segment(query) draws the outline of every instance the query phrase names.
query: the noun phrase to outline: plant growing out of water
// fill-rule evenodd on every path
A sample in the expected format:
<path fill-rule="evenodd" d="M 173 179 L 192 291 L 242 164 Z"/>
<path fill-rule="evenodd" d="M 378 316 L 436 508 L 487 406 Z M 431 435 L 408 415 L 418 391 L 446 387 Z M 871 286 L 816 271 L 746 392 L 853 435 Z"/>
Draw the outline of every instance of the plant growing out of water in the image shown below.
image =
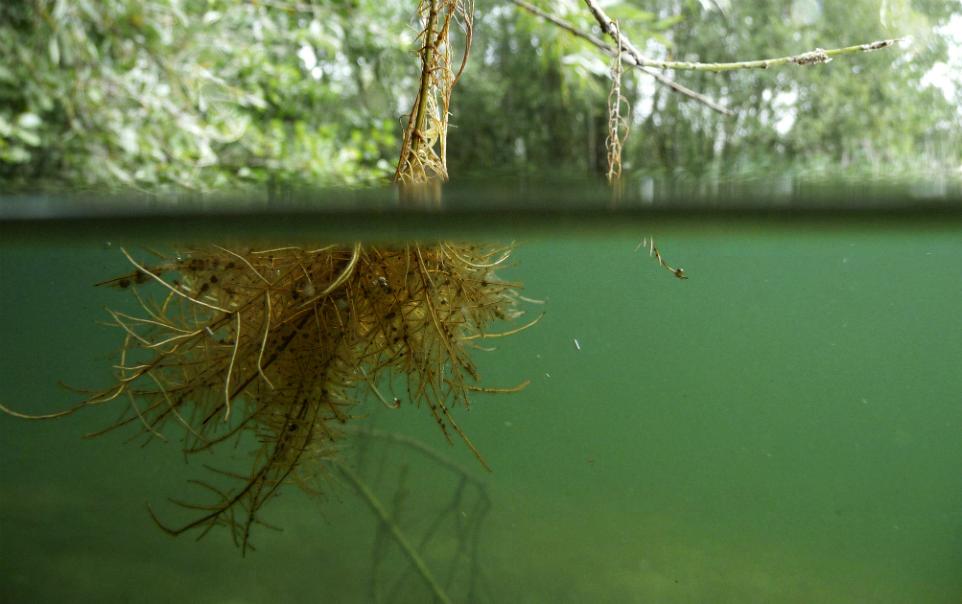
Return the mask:
<path fill-rule="evenodd" d="M 140 314 L 108 311 L 123 338 L 113 384 L 63 412 L 31 417 L 3 408 L 9 414 L 37 419 L 60 417 L 84 408 L 122 403 L 123 415 L 97 434 L 135 424 L 148 438 L 167 439 L 178 427 L 184 454 L 193 456 L 246 443 L 255 450 L 249 468 L 210 466 L 207 480 L 190 480 L 204 495 L 203 501 L 171 500 L 194 515 L 188 522 L 171 527 L 150 512 L 159 525 L 172 535 L 224 525 L 244 552 L 250 545 L 251 529 L 262 522 L 259 512 L 285 483 L 295 483 L 310 491 L 320 490 L 346 436 L 342 428 L 358 416 L 360 399 L 370 392 L 387 407 L 423 406 L 448 440 L 460 438 L 486 468 L 484 460 L 451 413 L 456 406 L 469 407 L 472 392 L 512 392 L 525 387 L 491 388 L 482 385 L 472 355 L 481 340 L 518 333 L 538 320 L 500 332 L 491 331 L 494 322 L 519 319 L 519 283 L 501 279 L 497 273 L 510 257 L 510 247 L 443 242 L 434 244 L 285 246 L 266 249 L 249 246 L 196 245 L 147 265 L 123 250 L 135 271 L 103 283 L 128 290 L 140 305 Z M 405 196 L 446 179 L 445 144 L 450 93 L 466 62 L 471 36 L 472 5 L 458 0 L 423 0 L 417 10 L 425 26 L 420 35 L 421 80 L 405 135 L 395 178 Z M 465 49 L 457 73 L 453 72 L 450 28 L 456 20 L 464 27 Z"/>
<path fill-rule="evenodd" d="M 446 159 L 449 109 L 452 92 L 463 72 L 470 53 L 473 30 L 473 0 L 420 0 L 416 13 L 424 26 L 418 35 L 420 70 L 419 84 L 406 125 L 394 179 L 400 189 L 402 200 L 423 203 L 440 203 L 440 184 L 448 179 Z M 451 36 L 451 26 L 460 22 L 464 40 L 461 58 L 455 72 Z"/>

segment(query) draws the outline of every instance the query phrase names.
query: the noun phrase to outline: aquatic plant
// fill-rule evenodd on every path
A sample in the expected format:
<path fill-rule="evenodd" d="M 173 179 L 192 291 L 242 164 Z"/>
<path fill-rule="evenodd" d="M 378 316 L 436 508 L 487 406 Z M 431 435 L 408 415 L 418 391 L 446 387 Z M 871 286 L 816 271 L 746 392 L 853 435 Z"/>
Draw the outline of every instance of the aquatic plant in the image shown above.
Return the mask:
<path fill-rule="evenodd" d="M 8 414 L 31 419 L 52 419 L 86 408 L 123 402 L 121 416 L 97 434 L 136 424 L 147 437 L 166 440 L 177 427 L 186 457 L 245 444 L 253 450 L 253 462 L 245 469 L 208 465 L 209 479 L 189 481 L 208 495 L 203 502 L 171 500 L 195 515 L 183 525 L 169 526 L 150 512 L 160 526 L 173 535 L 225 525 L 243 551 L 249 547 L 252 526 L 263 522 L 258 513 L 285 483 L 296 483 L 310 491 L 320 490 L 347 434 L 341 428 L 356 417 L 358 404 L 370 392 L 390 409 L 410 405 L 425 407 L 446 438 L 460 437 L 485 467 L 484 459 L 454 418 L 452 408 L 469 405 L 471 392 L 510 392 L 525 387 L 491 388 L 483 386 L 471 355 L 479 340 L 517 333 L 538 320 L 501 332 L 489 331 L 493 322 L 517 319 L 520 283 L 500 279 L 495 272 L 507 262 L 511 247 L 440 242 L 435 244 L 287 246 L 266 249 L 245 245 L 197 245 L 147 264 L 123 250 L 134 271 L 102 283 L 130 291 L 142 309 L 138 315 L 110 309 L 111 323 L 124 333 L 113 384 L 101 391 L 87 392 L 81 403 L 60 412 L 32 417 L 0 406 Z M 458 0 L 423 0 L 419 6 L 421 79 L 407 127 L 395 178 L 405 199 L 426 191 L 440 193 L 435 184 L 446 179 L 445 144 L 450 93 L 464 67 L 470 46 L 473 6 Z M 465 49 L 457 74 L 453 70 L 450 29 L 458 21 L 464 29 Z"/>
<path fill-rule="evenodd" d="M 484 464 L 484 460 L 452 415 L 454 406 L 469 406 L 471 392 L 501 392 L 523 388 L 484 388 L 471 355 L 480 340 L 515 333 L 528 325 L 503 332 L 488 331 L 493 322 L 518 318 L 518 282 L 500 280 L 495 272 L 509 258 L 509 248 L 443 243 L 433 245 L 288 247 L 269 249 L 211 246 L 189 249 L 148 266 L 124 251 L 135 271 L 104 283 L 131 291 L 143 313 L 108 312 L 124 336 L 113 384 L 68 410 L 36 418 L 58 417 L 84 408 L 124 401 L 123 415 L 99 433 L 135 424 L 150 438 L 168 439 L 172 426 L 179 428 L 186 456 L 233 447 L 239 442 L 253 443 L 253 463 L 245 472 L 208 465 L 213 479 L 190 481 L 211 495 L 205 502 L 173 501 L 198 515 L 187 523 L 173 528 L 154 518 L 171 534 L 225 525 L 239 546 L 246 549 L 260 509 L 288 481 L 316 491 L 344 437 L 340 428 L 356 416 L 358 402 L 370 392 L 387 407 L 424 406 L 449 441 L 457 434 Z M 163 296 L 147 296 L 141 284 L 153 284 Z"/>

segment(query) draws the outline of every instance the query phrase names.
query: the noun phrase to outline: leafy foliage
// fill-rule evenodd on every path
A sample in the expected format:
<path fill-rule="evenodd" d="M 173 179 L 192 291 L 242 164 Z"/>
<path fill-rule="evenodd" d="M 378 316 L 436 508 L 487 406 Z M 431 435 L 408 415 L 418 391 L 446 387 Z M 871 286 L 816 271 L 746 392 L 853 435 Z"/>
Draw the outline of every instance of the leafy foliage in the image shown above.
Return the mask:
<path fill-rule="evenodd" d="M 388 178 L 396 160 L 405 118 L 417 89 L 415 6 L 394 0 L 21 0 L 0 4 L 0 182 L 6 188 L 123 186 L 153 190 L 272 189 L 289 184 L 353 184 Z M 906 48 L 837 60 L 827 65 L 720 74 L 676 72 L 671 77 L 729 106 L 737 116 L 729 119 L 672 92 L 633 70 L 625 74 L 624 92 L 634 110 L 632 132 L 624 152 L 625 169 L 693 174 L 767 171 L 785 165 L 866 170 L 951 166 L 962 164 L 962 120 L 958 101 L 923 83 L 934 65 L 947 60 L 947 41 L 937 28 L 962 11 L 958 4 L 924 0 L 768 1 L 625 0 L 604 5 L 630 38 L 651 58 L 738 60 L 769 57 L 911 34 L 915 41 Z M 503 0 L 478 2 L 471 59 L 452 101 L 448 163 L 451 174 L 498 171 L 604 174 L 608 62 L 593 46 Z M 542 0 L 538 5 L 586 31 L 598 32 L 580 0 Z"/>
<path fill-rule="evenodd" d="M 379 21 L 360 17 L 379 12 L 371 1 L 305 4 L 211 0 L 92 1 L 34 0 L 0 6 L 0 55 L 15 58 L 0 67 L 0 178 L 17 184 L 51 180 L 76 186 L 114 184 L 134 187 L 204 189 L 251 184 L 295 182 L 325 183 L 357 182 L 387 173 L 397 140 L 391 110 L 378 103 L 376 73 L 405 59 L 401 50 L 411 41 L 404 19 L 387 11 Z"/>

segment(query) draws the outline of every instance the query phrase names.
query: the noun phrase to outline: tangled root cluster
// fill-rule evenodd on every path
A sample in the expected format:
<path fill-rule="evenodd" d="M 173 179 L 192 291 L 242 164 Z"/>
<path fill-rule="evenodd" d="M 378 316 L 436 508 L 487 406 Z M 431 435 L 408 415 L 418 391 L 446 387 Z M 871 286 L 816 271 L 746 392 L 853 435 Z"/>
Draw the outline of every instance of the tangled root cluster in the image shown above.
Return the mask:
<path fill-rule="evenodd" d="M 103 431 L 137 423 L 148 438 L 168 438 L 173 424 L 180 427 L 185 455 L 195 455 L 253 435 L 256 451 L 249 473 L 213 468 L 212 481 L 191 481 L 206 491 L 207 503 L 175 502 L 198 515 L 179 528 L 157 523 L 171 534 L 228 526 L 236 543 L 246 551 L 259 509 L 288 481 L 315 490 L 345 435 L 341 428 L 356 415 L 358 402 L 370 393 L 388 407 L 399 407 L 405 401 L 426 407 L 448 440 L 455 432 L 484 463 L 450 412 L 459 403 L 468 406 L 471 391 L 506 392 L 524 388 L 483 388 L 470 353 L 480 339 L 514 334 L 537 321 L 502 332 L 488 332 L 493 321 L 518 319 L 519 283 L 500 280 L 494 273 L 508 258 L 510 249 L 442 243 L 431 246 L 329 246 L 320 248 L 230 249 L 217 246 L 195 249 L 147 266 L 128 256 L 136 271 L 105 283 L 131 290 L 144 311 L 136 315 L 110 310 L 114 322 L 125 334 L 114 386 L 93 394 L 75 409 L 122 400 L 127 403 L 123 417 Z M 143 283 L 162 296 L 147 296 Z"/>
<path fill-rule="evenodd" d="M 419 0 L 417 14 L 422 26 L 418 36 L 421 71 L 420 84 L 405 129 L 400 156 L 393 181 L 404 185 L 413 185 L 447 180 L 446 145 L 451 95 L 466 66 L 472 44 L 474 4 L 473 0 Z M 463 45 L 459 66 L 455 69 L 454 51 L 451 41 L 452 24 L 458 26 L 463 33 Z"/>

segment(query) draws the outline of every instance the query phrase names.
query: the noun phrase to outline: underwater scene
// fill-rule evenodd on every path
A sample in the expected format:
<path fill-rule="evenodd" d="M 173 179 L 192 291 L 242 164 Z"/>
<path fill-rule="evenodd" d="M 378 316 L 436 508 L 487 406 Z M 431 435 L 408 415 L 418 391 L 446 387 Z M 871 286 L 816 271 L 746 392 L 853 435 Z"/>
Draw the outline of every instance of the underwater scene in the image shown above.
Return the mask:
<path fill-rule="evenodd" d="M 607 232 L 478 233 L 495 244 L 388 243 L 243 247 L 226 241 L 187 249 L 174 244 L 9 239 L 0 252 L 0 403 L 15 415 L 50 415 L 83 403 L 73 413 L 43 422 L 0 414 L 0 600 L 7 602 L 861 602 L 950 603 L 962 600 L 962 233 L 952 221 L 689 224 L 651 233 L 637 224 Z M 323 347 L 353 330 L 351 353 Z M 405 330 L 404 346 L 384 334 Z M 313 343 L 297 345 L 300 332 L 310 332 Z"/>

